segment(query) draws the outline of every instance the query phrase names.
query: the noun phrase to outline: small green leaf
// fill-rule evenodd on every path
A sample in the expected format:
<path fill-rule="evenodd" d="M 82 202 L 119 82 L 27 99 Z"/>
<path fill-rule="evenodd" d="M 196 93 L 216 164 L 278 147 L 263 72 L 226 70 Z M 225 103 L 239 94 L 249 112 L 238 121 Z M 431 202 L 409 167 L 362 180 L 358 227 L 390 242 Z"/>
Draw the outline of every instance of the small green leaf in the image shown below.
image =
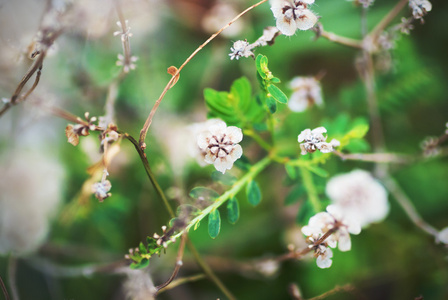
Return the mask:
<path fill-rule="evenodd" d="M 288 102 L 288 98 L 287 97 L 278 87 L 273 84 L 272 84 L 267 87 L 267 89 L 268 91 L 274 99 L 281 103 L 285 104 Z"/>
<path fill-rule="evenodd" d="M 268 107 L 271 114 L 274 114 L 277 110 L 277 104 L 276 100 L 272 97 L 267 97 L 266 99 L 266 103 Z"/>
<path fill-rule="evenodd" d="M 197 221 L 194 226 L 194 231 L 195 231 L 199 228 L 200 224 L 200 221 Z"/>
<path fill-rule="evenodd" d="M 275 77 L 274 76 L 271 80 L 272 83 L 280 83 L 281 82 L 279 78 Z"/>
<path fill-rule="evenodd" d="M 267 70 L 269 73 L 268 66 L 267 68 L 268 61 L 267 57 L 261 54 L 258 54 L 256 58 L 256 68 L 259 75 L 264 79 L 268 78 L 267 77 Z"/>
<path fill-rule="evenodd" d="M 298 175 L 298 172 L 296 167 L 289 164 L 285 164 L 285 168 L 286 172 L 290 179 L 294 180 L 297 179 Z"/>
<path fill-rule="evenodd" d="M 321 177 L 328 177 L 329 175 L 329 173 L 325 170 L 317 166 L 313 165 L 305 165 L 306 169 L 307 169 L 311 172 Z"/>
<path fill-rule="evenodd" d="M 239 217 L 239 206 L 238 199 L 234 197 L 233 197 L 229 199 L 227 204 L 228 220 L 231 224 L 235 224 L 238 221 Z"/>
<path fill-rule="evenodd" d="M 254 181 L 253 180 L 249 182 L 246 187 L 246 193 L 249 203 L 255 206 L 259 204 L 261 200 L 261 191 L 258 184 Z"/>
<path fill-rule="evenodd" d="M 140 242 L 139 246 L 139 250 L 141 254 L 145 254 L 147 253 L 147 249 L 144 245 L 143 242 Z"/>
<path fill-rule="evenodd" d="M 192 198 L 204 201 L 214 200 L 219 197 L 219 194 L 215 191 L 211 189 L 204 187 L 195 187 L 190 191 L 189 196 Z"/>
<path fill-rule="evenodd" d="M 221 224 L 221 220 L 219 211 L 216 209 L 215 209 L 211 211 L 208 218 L 208 231 L 211 238 L 214 239 L 217 237 L 220 231 Z"/>

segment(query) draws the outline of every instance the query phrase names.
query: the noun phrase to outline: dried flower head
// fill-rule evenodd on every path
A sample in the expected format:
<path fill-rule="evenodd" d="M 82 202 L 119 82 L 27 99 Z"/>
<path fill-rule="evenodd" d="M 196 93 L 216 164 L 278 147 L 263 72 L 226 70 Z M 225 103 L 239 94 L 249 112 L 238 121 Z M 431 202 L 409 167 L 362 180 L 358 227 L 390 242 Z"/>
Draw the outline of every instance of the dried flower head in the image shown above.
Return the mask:
<path fill-rule="evenodd" d="M 326 192 L 332 203 L 342 208 L 345 215 L 356 220 L 364 227 L 372 223 L 381 221 L 385 218 L 389 211 L 389 205 L 385 188 L 376 180 L 372 177 L 370 173 L 363 170 L 355 170 L 349 173 L 339 175 L 334 177 L 329 180 L 326 186 Z"/>
<path fill-rule="evenodd" d="M 432 9 L 432 5 L 429 1 L 425 0 L 409 0 L 409 7 L 411 8 L 413 17 L 416 19 L 421 19 Z"/>
<path fill-rule="evenodd" d="M 302 155 L 306 155 L 308 153 L 312 153 L 318 150 L 323 153 L 329 153 L 334 151 L 334 147 L 341 145 L 339 141 L 334 139 L 329 143 L 324 142 L 328 138 L 322 134 L 328 131 L 323 127 L 319 127 L 312 130 L 306 129 L 301 132 L 298 137 L 298 142 L 300 143 L 301 153 Z"/>
<path fill-rule="evenodd" d="M 70 124 L 66 127 L 65 131 L 68 142 L 75 146 L 77 146 L 79 142 L 79 136 L 85 136 L 89 135 L 89 130 L 96 130 L 97 126 L 92 123 L 97 122 L 97 118 L 95 117 L 90 118 L 88 111 L 87 113 L 86 111 L 85 116 L 86 121 L 84 121 L 79 118 L 79 123 L 75 125 Z"/>
<path fill-rule="evenodd" d="M 200 149 L 205 152 L 205 162 L 209 164 L 213 164 L 217 170 L 223 173 L 228 169 L 232 168 L 234 162 L 242 156 L 242 148 L 238 143 L 242 141 L 243 135 L 241 129 L 234 126 L 227 127 L 225 122 L 221 121 L 210 126 L 207 130 L 200 133 L 197 138 L 197 142 Z"/>
<path fill-rule="evenodd" d="M 248 43 L 247 40 L 239 40 L 235 42 L 234 42 L 233 46 L 230 48 L 231 52 L 229 55 L 231 60 L 235 59 L 239 60 L 238 59 L 242 57 L 247 57 L 252 56 L 250 57 L 255 57 L 254 53 L 251 51 L 255 46 Z"/>
<path fill-rule="evenodd" d="M 276 19 L 276 25 L 279 30 L 285 35 L 290 36 L 294 34 L 297 29 L 303 30 L 307 30 L 311 28 L 316 24 L 317 18 L 312 11 L 307 8 L 309 4 L 314 3 L 314 0 L 295 0 L 291 1 L 287 0 L 271 0 L 271 9 Z"/>
<path fill-rule="evenodd" d="M 297 112 L 302 112 L 308 108 L 315 104 L 319 106 L 323 105 L 322 92 L 321 87 L 319 81 L 312 77 L 296 77 L 289 83 L 289 87 L 293 90 L 293 92 L 288 102 L 288 106 L 292 111 Z"/>

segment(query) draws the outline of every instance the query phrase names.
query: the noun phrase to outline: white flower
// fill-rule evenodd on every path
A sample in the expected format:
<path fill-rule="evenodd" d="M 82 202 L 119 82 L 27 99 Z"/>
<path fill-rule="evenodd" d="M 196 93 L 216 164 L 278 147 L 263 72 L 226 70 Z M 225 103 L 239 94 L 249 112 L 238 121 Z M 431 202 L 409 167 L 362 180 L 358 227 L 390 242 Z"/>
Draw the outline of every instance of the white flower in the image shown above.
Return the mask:
<path fill-rule="evenodd" d="M 326 192 L 332 203 L 341 207 L 345 215 L 356 220 L 364 227 L 374 222 L 382 221 L 388 213 L 389 209 L 389 205 L 385 188 L 367 172 L 362 170 L 356 170 L 349 173 L 336 176 L 330 179 L 326 186 Z"/>
<path fill-rule="evenodd" d="M 323 127 L 319 127 L 312 130 L 306 129 L 301 132 L 298 137 L 298 142 L 300 143 L 301 153 L 302 155 L 306 155 L 308 153 L 312 153 L 319 149 L 323 153 L 329 153 L 335 150 L 332 148 L 340 145 L 339 141 L 334 139 L 329 143 L 324 142 L 328 138 L 322 134 L 328 131 Z"/>
<path fill-rule="evenodd" d="M 333 257 L 333 253 L 331 249 L 332 248 L 324 248 L 322 253 L 321 251 L 320 253 L 316 260 L 316 263 L 319 268 L 323 269 L 331 267 L 332 263 L 332 262 L 331 258 Z"/>
<path fill-rule="evenodd" d="M 307 30 L 311 28 L 315 25 L 317 21 L 317 17 L 307 8 L 308 5 L 314 3 L 314 0 L 296 0 L 292 1 L 284 0 L 271 0 L 272 5 L 271 9 L 276 19 L 276 25 L 279 30 L 285 35 L 290 36 L 294 34 L 297 29 L 303 30 Z"/>
<path fill-rule="evenodd" d="M 205 152 L 205 162 L 209 164 L 213 164 L 217 170 L 223 173 L 228 169 L 231 169 L 235 161 L 242 156 L 242 148 L 238 143 L 242 140 L 243 136 L 241 129 L 234 126 L 227 127 L 225 122 L 221 121 L 212 125 L 205 131 L 199 134 L 197 138 L 197 143 L 200 149 Z"/>
<path fill-rule="evenodd" d="M 448 227 L 445 228 L 439 232 L 437 236 L 437 240 L 445 244 L 448 244 Z"/>
<path fill-rule="evenodd" d="M 238 60 L 241 57 L 247 57 L 251 56 L 253 57 L 255 56 L 253 52 L 251 51 L 254 47 L 255 46 L 249 44 L 246 40 L 239 40 L 235 42 L 231 48 L 231 52 L 229 55 L 231 60 L 236 59 Z"/>
<path fill-rule="evenodd" d="M 361 5 L 366 8 L 372 5 L 374 1 L 375 0 L 349 0 L 347 1 L 354 2 L 357 4 Z"/>
<path fill-rule="evenodd" d="M 425 0 L 409 0 L 409 7 L 411 8 L 413 17 L 416 19 L 421 19 L 432 9 L 432 5 L 429 1 Z"/>
<path fill-rule="evenodd" d="M 92 192 L 99 201 L 102 202 L 107 198 L 111 196 L 111 192 L 110 194 L 109 192 L 111 188 L 111 184 L 109 180 L 106 180 L 92 184 Z"/>
<path fill-rule="evenodd" d="M 202 28 L 209 33 L 214 33 L 221 29 L 225 25 L 240 12 L 232 4 L 227 1 L 220 1 L 213 5 L 208 11 L 204 17 L 201 22 Z M 240 34 L 245 26 L 244 22 L 240 19 L 235 22 L 229 27 L 220 34 L 226 37 L 234 37 Z"/>
<path fill-rule="evenodd" d="M 263 29 L 263 35 L 259 38 L 257 40 L 254 44 L 258 46 L 265 46 L 274 44 L 275 39 L 279 34 L 280 36 L 280 32 L 276 27 L 270 26 L 267 27 Z"/>
<path fill-rule="evenodd" d="M 314 251 L 314 255 L 317 259 L 316 258 L 316 263 L 319 268 L 329 268 L 332 264 L 333 251 L 329 247 L 336 247 L 335 241 L 330 240 L 330 237 L 321 243 L 317 243 L 324 234 L 319 229 L 306 226 L 302 227 L 302 232 L 308 236 L 306 240 L 310 247 Z"/>
<path fill-rule="evenodd" d="M 323 104 L 321 87 L 318 81 L 313 77 L 296 77 L 289 83 L 289 87 L 293 90 L 293 92 L 288 102 L 288 107 L 294 112 L 301 112 L 305 110 L 314 104 L 320 106 Z"/>

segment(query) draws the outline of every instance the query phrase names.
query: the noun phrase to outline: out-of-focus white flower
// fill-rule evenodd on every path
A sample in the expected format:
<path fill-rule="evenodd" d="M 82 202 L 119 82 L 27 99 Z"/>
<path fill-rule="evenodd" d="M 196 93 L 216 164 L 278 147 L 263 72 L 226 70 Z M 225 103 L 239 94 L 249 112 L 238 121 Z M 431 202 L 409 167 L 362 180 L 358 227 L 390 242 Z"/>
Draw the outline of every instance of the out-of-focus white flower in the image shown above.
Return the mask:
<path fill-rule="evenodd" d="M 222 1 L 215 4 L 207 13 L 202 20 L 201 24 L 204 30 L 210 33 L 214 33 L 221 29 L 224 26 L 238 14 L 238 10 L 231 4 L 225 1 Z M 229 27 L 224 30 L 221 34 L 226 37 L 234 37 L 240 34 L 245 25 L 242 19 L 240 19 L 235 22 Z"/>
<path fill-rule="evenodd" d="M 256 46 L 254 46 L 250 44 L 245 40 L 239 40 L 235 42 L 231 48 L 231 52 L 229 55 L 231 60 L 236 59 L 238 60 L 241 57 L 247 57 L 251 56 L 253 57 L 255 56 L 253 52 L 251 50 Z"/>
<path fill-rule="evenodd" d="M 334 151 L 334 147 L 340 146 L 340 142 L 338 140 L 332 139 L 330 143 L 326 143 L 327 137 L 322 134 L 328 131 L 323 127 L 319 127 L 312 130 L 308 129 L 303 130 L 298 137 L 298 142 L 300 143 L 301 153 L 302 155 L 306 155 L 308 153 L 312 153 L 318 150 L 323 153 L 329 153 Z"/>
<path fill-rule="evenodd" d="M 109 192 L 112 186 L 109 180 L 103 180 L 103 181 L 95 183 L 92 186 L 92 192 L 99 201 L 102 202 L 107 198 L 111 196 L 111 192 L 110 194 Z"/>
<path fill-rule="evenodd" d="M 373 4 L 375 0 L 349 0 L 347 1 L 353 2 L 358 5 L 361 5 L 366 8 L 372 5 Z"/>
<path fill-rule="evenodd" d="M 425 0 L 409 0 L 409 7 L 411 8 L 413 17 L 416 19 L 422 19 L 428 12 L 432 10 L 432 5 L 429 1 Z"/>
<path fill-rule="evenodd" d="M 36 250 L 47 236 L 51 219 L 58 208 L 61 198 L 64 176 L 63 169 L 55 159 L 37 152 L 31 153 L 23 151 L 19 151 L 11 157 L 2 157 L 2 165 L 0 165 L 0 172 L 1 176 L 0 187 L 0 254 L 12 253 L 16 255 L 25 254 Z"/>
<path fill-rule="evenodd" d="M 266 277 L 270 277 L 274 276 L 277 272 L 279 268 L 279 262 L 272 259 L 268 259 L 260 262 L 256 263 L 254 267 L 256 271 L 257 271 L 261 274 Z"/>
<path fill-rule="evenodd" d="M 301 112 L 312 106 L 314 104 L 320 106 L 323 104 L 322 93 L 321 87 L 319 82 L 313 77 L 296 77 L 289 83 L 289 87 L 293 90 L 293 92 L 288 102 L 288 106 L 292 111 L 297 112 Z"/>
<path fill-rule="evenodd" d="M 317 18 L 312 11 L 307 8 L 308 5 L 314 3 L 314 0 L 296 0 L 292 1 L 286 0 L 271 0 L 271 9 L 276 19 L 276 25 L 279 30 L 285 35 L 290 36 L 294 34 L 297 29 L 303 30 L 307 30 L 313 27 L 317 23 Z"/>
<path fill-rule="evenodd" d="M 326 192 L 332 203 L 339 206 L 344 212 L 345 216 L 355 219 L 364 227 L 372 223 L 381 221 L 385 218 L 389 210 L 389 205 L 385 188 L 367 172 L 363 170 L 355 170 L 349 173 L 339 175 L 334 177 L 329 180 L 326 186 Z"/>
<path fill-rule="evenodd" d="M 323 235 L 322 232 L 318 233 L 311 233 L 316 230 L 316 228 L 312 228 L 305 226 L 302 228 L 302 232 L 308 236 L 306 240 L 310 248 L 314 251 L 314 255 L 316 258 L 316 263 L 319 268 L 329 268 L 332 264 L 333 251 L 328 247 L 335 247 L 335 242 L 328 239 L 321 243 L 317 243 Z"/>
<path fill-rule="evenodd" d="M 447 227 L 443 229 L 442 229 L 437 236 L 438 241 L 439 241 L 445 244 L 448 244 L 448 227 Z"/>
<path fill-rule="evenodd" d="M 317 258 L 316 261 L 317 266 L 322 269 L 323 269 L 331 267 L 332 263 L 332 262 L 331 258 L 333 257 L 333 253 L 331 249 L 332 248 L 324 248 Z"/>
<path fill-rule="evenodd" d="M 133 270 L 127 267 L 124 271 L 127 277 L 123 285 L 126 299 L 133 300 L 152 300 L 157 291 L 153 283 L 152 279 L 147 271 L 143 270 Z"/>
<path fill-rule="evenodd" d="M 269 26 L 265 28 L 264 27 L 263 34 L 254 44 L 255 44 L 258 46 L 263 46 L 272 45 L 274 42 L 275 38 L 279 35 L 280 35 L 280 31 L 275 27 L 273 26 Z"/>
<path fill-rule="evenodd" d="M 242 148 L 238 143 L 242 141 L 243 135 L 241 129 L 234 126 L 227 127 L 226 122 L 220 121 L 210 126 L 207 130 L 200 133 L 197 138 L 197 142 L 200 149 L 205 152 L 205 162 L 209 164 L 213 164 L 217 170 L 223 173 L 228 169 L 232 168 L 234 162 L 242 156 Z"/>

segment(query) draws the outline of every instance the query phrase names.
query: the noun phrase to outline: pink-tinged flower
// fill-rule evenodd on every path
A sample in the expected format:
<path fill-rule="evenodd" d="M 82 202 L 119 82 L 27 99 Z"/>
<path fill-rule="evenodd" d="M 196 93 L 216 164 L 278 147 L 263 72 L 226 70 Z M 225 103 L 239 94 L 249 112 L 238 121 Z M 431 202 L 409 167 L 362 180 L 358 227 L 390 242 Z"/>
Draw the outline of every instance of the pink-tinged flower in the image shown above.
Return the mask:
<path fill-rule="evenodd" d="M 197 139 L 197 143 L 200 149 L 205 152 L 205 162 L 209 164 L 213 164 L 217 170 L 223 173 L 228 169 L 232 168 L 234 162 L 242 156 L 242 148 L 238 143 L 242 141 L 243 135 L 241 129 L 234 126 L 226 126 L 225 122 L 221 121 L 222 122 L 217 122 L 212 125 L 206 130 L 200 133 Z"/>
<path fill-rule="evenodd" d="M 298 142 L 300 143 L 301 153 L 302 155 L 306 155 L 308 153 L 312 153 L 318 150 L 323 153 L 329 153 L 334 151 L 334 147 L 340 146 L 340 141 L 333 139 L 330 143 L 326 143 L 327 137 L 322 134 L 328 131 L 323 127 L 319 127 L 312 130 L 306 129 L 301 132 L 298 137 Z"/>
<path fill-rule="evenodd" d="M 323 105 L 322 92 L 321 87 L 319 82 L 313 77 L 296 77 L 289 83 L 289 87 L 293 90 L 293 92 L 288 102 L 288 107 L 294 112 L 303 112 L 308 108 L 315 104 L 319 106 Z"/>
<path fill-rule="evenodd" d="M 385 218 L 389 211 L 389 205 L 385 188 L 367 172 L 363 170 L 355 170 L 351 172 L 335 176 L 329 180 L 326 186 L 326 192 L 332 203 L 338 206 L 343 210 L 345 215 L 358 221 L 363 228 L 372 223 L 381 221 Z"/>
<path fill-rule="evenodd" d="M 303 30 L 307 30 L 313 27 L 317 23 L 317 18 L 312 11 L 307 8 L 309 4 L 314 3 L 314 0 L 296 0 L 292 1 L 286 0 L 272 0 L 271 3 L 272 4 L 271 9 L 276 19 L 276 25 L 279 30 L 285 35 L 290 36 L 294 34 L 297 29 Z"/>
<path fill-rule="evenodd" d="M 428 12 L 432 10 L 432 5 L 429 1 L 425 0 L 409 0 L 409 7 L 411 8 L 413 17 L 416 19 L 422 19 Z"/>

